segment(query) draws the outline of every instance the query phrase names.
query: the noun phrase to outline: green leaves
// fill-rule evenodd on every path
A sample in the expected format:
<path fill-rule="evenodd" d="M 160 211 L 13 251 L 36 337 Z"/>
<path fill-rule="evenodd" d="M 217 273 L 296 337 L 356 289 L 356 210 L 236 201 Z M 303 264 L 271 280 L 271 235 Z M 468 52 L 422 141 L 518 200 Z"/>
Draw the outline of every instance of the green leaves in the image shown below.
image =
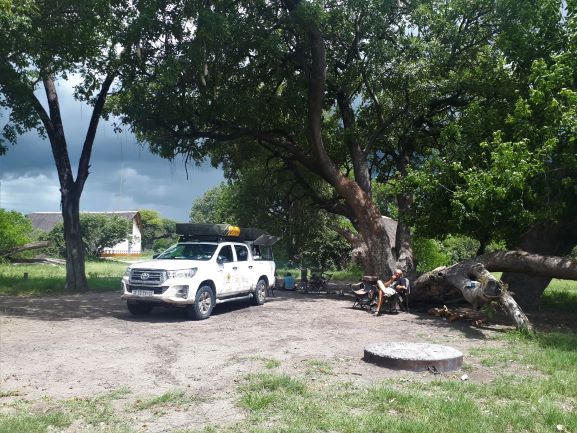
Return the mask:
<path fill-rule="evenodd" d="M 8 211 L 0 208 L 0 255 L 14 247 L 24 245 L 32 240 L 30 236 L 33 230 L 30 220 L 20 213 L 13 211 Z"/>
<path fill-rule="evenodd" d="M 128 239 L 131 227 L 129 223 L 126 219 L 116 215 L 108 215 L 84 213 L 80 215 L 80 222 L 82 242 L 85 254 L 89 257 L 95 258 L 106 248 L 111 248 L 117 244 Z M 64 229 L 62 223 L 58 223 L 54 227 L 45 237 L 52 242 L 51 248 L 53 252 L 62 256 L 66 257 L 66 247 L 64 237 Z"/>

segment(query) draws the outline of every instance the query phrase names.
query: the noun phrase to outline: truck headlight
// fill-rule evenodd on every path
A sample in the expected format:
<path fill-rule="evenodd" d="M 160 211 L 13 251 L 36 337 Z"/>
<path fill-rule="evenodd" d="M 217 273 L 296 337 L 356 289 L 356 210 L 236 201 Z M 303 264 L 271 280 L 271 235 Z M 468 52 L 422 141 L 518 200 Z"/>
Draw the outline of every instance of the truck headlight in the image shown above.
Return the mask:
<path fill-rule="evenodd" d="M 167 277 L 170 278 L 193 278 L 197 271 L 197 268 L 191 268 L 189 269 L 177 270 L 167 271 Z"/>
<path fill-rule="evenodd" d="M 131 268 L 129 267 L 131 266 L 127 267 L 125 271 L 123 276 L 127 277 L 130 276 Z"/>

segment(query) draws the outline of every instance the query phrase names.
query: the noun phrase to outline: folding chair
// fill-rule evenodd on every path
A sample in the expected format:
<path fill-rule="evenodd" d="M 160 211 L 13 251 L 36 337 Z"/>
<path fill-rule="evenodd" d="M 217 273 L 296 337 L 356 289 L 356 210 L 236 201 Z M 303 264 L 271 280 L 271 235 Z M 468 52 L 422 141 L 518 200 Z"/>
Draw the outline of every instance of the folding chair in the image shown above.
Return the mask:
<path fill-rule="evenodd" d="M 405 312 L 409 312 L 409 301 L 410 289 L 411 289 L 409 280 L 408 279 L 403 277 L 404 278 L 399 279 L 399 281 L 397 284 L 401 284 L 405 286 L 406 288 L 404 292 L 403 290 L 403 293 L 397 295 L 398 297 L 398 304 L 401 309 L 405 308 L 404 309 Z"/>

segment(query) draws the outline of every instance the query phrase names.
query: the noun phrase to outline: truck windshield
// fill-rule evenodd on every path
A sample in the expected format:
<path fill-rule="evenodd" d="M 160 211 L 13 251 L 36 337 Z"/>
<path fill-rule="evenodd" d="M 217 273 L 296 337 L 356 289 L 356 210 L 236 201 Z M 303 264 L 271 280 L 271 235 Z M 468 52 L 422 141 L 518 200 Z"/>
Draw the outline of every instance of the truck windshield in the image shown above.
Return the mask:
<path fill-rule="evenodd" d="M 211 259 L 217 247 L 217 244 L 176 244 L 165 251 L 158 256 L 157 259 L 172 259 L 195 260 L 202 260 L 206 261 Z"/>

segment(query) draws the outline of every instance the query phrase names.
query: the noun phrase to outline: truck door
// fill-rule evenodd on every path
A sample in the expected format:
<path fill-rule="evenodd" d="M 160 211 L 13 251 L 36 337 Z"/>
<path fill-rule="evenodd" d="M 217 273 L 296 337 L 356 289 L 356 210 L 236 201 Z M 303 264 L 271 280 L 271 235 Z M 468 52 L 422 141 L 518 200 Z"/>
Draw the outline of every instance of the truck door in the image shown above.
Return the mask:
<path fill-rule="evenodd" d="M 235 244 L 234 247 L 236 255 L 237 261 L 237 269 L 239 277 L 240 284 L 239 288 L 239 292 L 247 292 L 251 289 L 251 285 L 254 284 L 256 285 L 256 281 L 251 280 L 258 278 L 258 275 L 255 275 L 256 270 L 253 270 L 253 264 L 250 258 L 249 251 L 246 245 Z"/>
<path fill-rule="evenodd" d="M 218 275 L 217 277 L 220 283 L 220 291 L 218 287 L 216 288 L 220 295 L 226 295 L 234 292 L 239 283 L 238 278 L 238 270 L 237 263 L 234 262 L 232 247 L 229 245 L 222 245 L 217 254 L 217 269 Z"/>

